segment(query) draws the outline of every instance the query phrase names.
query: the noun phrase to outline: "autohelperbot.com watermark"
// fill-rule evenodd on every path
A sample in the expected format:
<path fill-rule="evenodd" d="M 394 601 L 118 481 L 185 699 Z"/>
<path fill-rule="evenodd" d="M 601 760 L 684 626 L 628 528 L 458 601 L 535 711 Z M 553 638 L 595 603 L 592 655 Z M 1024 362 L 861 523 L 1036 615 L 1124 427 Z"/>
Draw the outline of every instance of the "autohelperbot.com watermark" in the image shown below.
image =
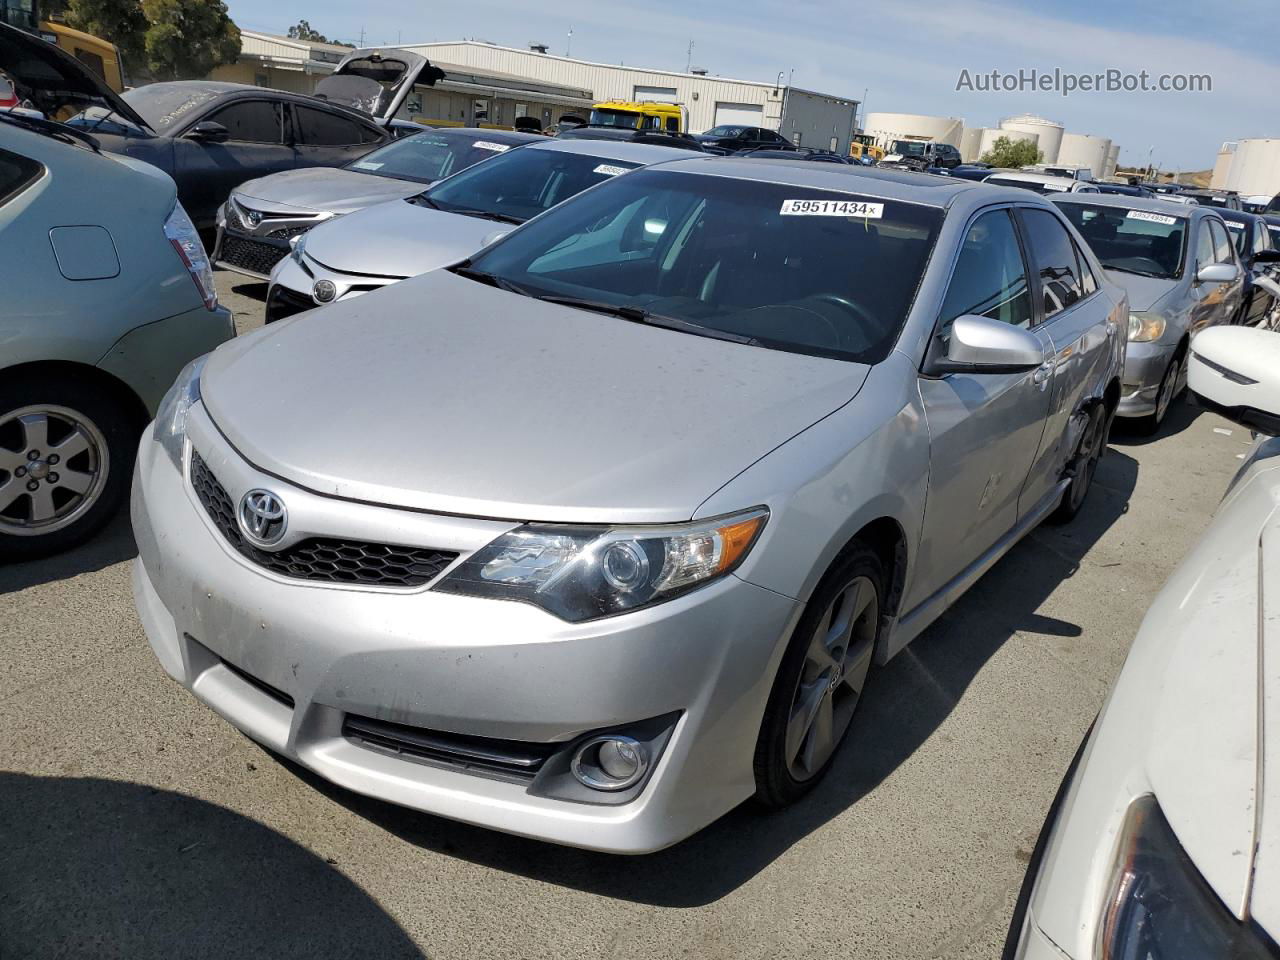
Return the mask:
<path fill-rule="evenodd" d="M 1054 69 L 1022 68 L 1012 72 L 996 70 L 974 72 L 964 67 L 957 78 L 956 91 L 988 93 L 1023 92 L 1057 93 L 1064 97 L 1077 93 L 1207 93 L 1213 90 L 1213 77 L 1208 74 L 1155 73 L 1144 70 L 1135 72 L 1112 68 L 1100 72 L 1082 73 Z"/>

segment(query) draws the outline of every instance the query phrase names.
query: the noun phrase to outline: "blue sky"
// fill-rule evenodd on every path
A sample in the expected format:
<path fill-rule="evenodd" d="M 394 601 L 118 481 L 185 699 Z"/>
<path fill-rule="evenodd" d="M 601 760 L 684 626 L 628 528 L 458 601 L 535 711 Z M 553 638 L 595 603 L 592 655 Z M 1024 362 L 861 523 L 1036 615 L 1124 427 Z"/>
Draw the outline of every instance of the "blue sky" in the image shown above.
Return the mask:
<path fill-rule="evenodd" d="M 573 28 L 572 55 L 587 59 L 683 71 L 689 39 L 695 41 L 693 64 L 725 76 L 763 80 L 794 70 L 795 85 L 860 99 L 866 89 L 868 109 L 959 116 L 970 126 L 994 126 L 1001 116 L 1031 111 L 1063 122 L 1069 130 L 1109 137 L 1123 146 L 1122 162 L 1145 162 L 1149 153 L 1164 169 L 1209 169 L 1221 141 L 1250 137 L 1280 137 L 1280 0 L 1164 0 L 1013 2 L 1006 0 L 827 0 L 701 0 L 696 4 L 666 0 L 625 3 L 612 0 L 562 0 L 539 4 L 505 0 L 423 3 L 419 0 L 227 0 L 232 17 L 245 28 L 282 33 L 302 16 L 328 36 L 375 45 L 475 38 L 518 47 L 540 40 L 563 54 L 568 30 Z M 960 71 L 1055 69 L 1082 74 L 1114 68 L 1129 72 L 1210 74 L 1214 85 L 1209 93 L 1077 93 L 1067 98 L 1044 92 L 984 93 L 955 90 Z"/>

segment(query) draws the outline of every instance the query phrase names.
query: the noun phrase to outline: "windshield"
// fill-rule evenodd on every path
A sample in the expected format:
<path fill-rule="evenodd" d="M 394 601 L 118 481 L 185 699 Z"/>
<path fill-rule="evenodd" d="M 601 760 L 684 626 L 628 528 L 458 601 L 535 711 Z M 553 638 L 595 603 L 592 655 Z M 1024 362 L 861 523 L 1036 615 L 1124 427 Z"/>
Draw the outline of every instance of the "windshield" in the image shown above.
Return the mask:
<path fill-rule="evenodd" d="M 1058 207 L 1076 227 L 1105 267 L 1136 274 L 1164 279 L 1175 279 L 1181 276 L 1186 229 L 1186 219 L 1157 213 L 1107 206 L 1062 202 Z"/>
<path fill-rule="evenodd" d="M 362 173 L 420 182 L 433 182 L 465 169 L 483 160 L 497 156 L 518 145 L 503 141 L 496 136 L 452 133 L 447 131 L 431 131 L 405 137 L 383 147 L 348 165 L 347 169 Z"/>
<path fill-rule="evenodd" d="M 159 83 L 135 88 L 122 94 L 122 98 L 158 133 L 162 135 L 179 124 L 190 111 L 215 98 L 221 93 L 220 89 L 183 83 L 175 84 Z"/>
<path fill-rule="evenodd" d="M 996 176 L 989 176 L 983 182 L 993 185 L 1015 187 L 1029 190 L 1044 195 L 1055 193 L 1070 192 L 1070 186 L 1065 184 L 1058 184 Z"/>
<path fill-rule="evenodd" d="M 742 126 L 732 125 L 720 125 L 707 130 L 704 135 L 708 136 L 724 138 L 735 137 L 741 134 L 746 128 Z"/>
<path fill-rule="evenodd" d="M 474 259 L 471 269 L 491 275 L 534 297 L 581 298 L 597 308 L 629 310 L 633 319 L 749 340 L 770 348 L 870 363 L 881 361 L 892 348 L 911 306 L 944 214 L 938 208 L 754 180 L 643 170 L 584 195 L 537 220 Z"/>
<path fill-rule="evenodd" d="M 925 155 L 927 143 L 924 141 L 917 141 L 899 140 L 894 142 L 892 152 L 901 156 L 919 157 Z"/>
<path fill-rule="evenodd" d="M 636 112 L 612 109 L 592 109 L 590 116 L 590 125 L 597 126 L 619 127 L 631 129 L 635 129 L 639 127 L 642 114 Z"/>
<path fill-rule="evenodd" d="M 639 166 L 635 163 L 552 149 L 525 148 L 504 153 L 490 162 L 474 166 L 429 189 L 423 196 L 428 204 L 442 210 L 523 221 L 536 215 L 588 188 Z"/>

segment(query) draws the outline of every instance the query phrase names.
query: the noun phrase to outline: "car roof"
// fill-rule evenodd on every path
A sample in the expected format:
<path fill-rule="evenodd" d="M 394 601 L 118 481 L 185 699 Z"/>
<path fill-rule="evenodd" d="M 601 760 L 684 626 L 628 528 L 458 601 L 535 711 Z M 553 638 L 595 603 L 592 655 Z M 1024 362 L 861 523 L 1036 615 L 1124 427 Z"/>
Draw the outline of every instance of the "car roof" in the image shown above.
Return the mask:
<path fill-rule="evenodd" d="M 975 196 L 986 202 L 998 200 L 1003 193 L 1007 199 L 1019 202 L 1034 202 L 1036 197 L 1019 188 L 1000 189 L 969 180 L 889 168 L 869 167 L 854 164 L 816 163 L 807 160 L 739 157 L 712 156 L 679 158 L 662 166 L 664 171 L 674 171 L 828 190 L 946 208 L 961 195 Z"/>
<path fill-rule="evenodd" d="M 675 157 L 689 156 L 689 151 L 675 150 L 666 146 L 605 139 L 564 139 L 539 137 L 543 142 L 530 144 L 523 149 L 551 150 L 637 163 L 645 165 L 671 160 Z"/>
<path fill-rule="evenodd" d="M 1020 182 L 1070 186 L 1078 181 L 1073 178 L 1023 171 L 1005 172 L 993 171 L 992 175 L 1004 180 L 1016 181 Z"/>
<path fill-rule="evenodd" d="M 1209 208 L 1225 219 L 1245 224 L 1253 223 L 1261 218 L 1256 214 L 1241 210 L 1235 210 L 1227 208 Z"/>
<path fill-rule="evenodd" d="M 1146 197 L 1123 194 L 1093 193 L 1068 193 L 1052 197 L 1054 202 L 1104 206 L 1155 213 L 1186 219 L 1191 218 L 1197 211 L 1219 213 L 1223 211 L 1197 205 L 1185 204 L 1154 197 Z"/>

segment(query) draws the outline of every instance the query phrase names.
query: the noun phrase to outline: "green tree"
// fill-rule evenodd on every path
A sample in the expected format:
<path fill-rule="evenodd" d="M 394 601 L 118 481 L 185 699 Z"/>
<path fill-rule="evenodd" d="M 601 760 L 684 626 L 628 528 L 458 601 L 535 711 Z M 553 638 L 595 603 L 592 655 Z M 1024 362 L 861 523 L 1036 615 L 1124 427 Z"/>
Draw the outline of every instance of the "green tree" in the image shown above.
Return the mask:
<path fill-rule="evenodd" d="M 311 42 L 326 43 L 330 42 L 324 35 L 313 29 L 307 20 L 301 19 L 298 24 L 289 28 L 287 34 L 289 38 L 297 39 Z"/>
<path fill-rule="evenodd" d="M 1023 140 L 1015 141 L 1005 135 L 997 138 L 989 151 L 980 158 L 982 162 L 998 167 L 1017 168 L 1041 162 L 1044 154 L 1032 142 Z"/>
<path fill-rule="evenodd" d="M 68 0 L 64 12 L 66 22 L 70 26 L 113 43 L 118 47 L 126 67 L 135 69 L 145 62 L 145 39 L 148 23 L 139 0 Z"/>
<path fill-rule="evenodd" d="M 240 31 L 229 18 L 226 5 L 220 0 L 142 0 L 141 7 L 148 23 L 145 39 L 146 60 L 151 73 L 159 80 L 203 77 L 218 65 L 235 62 L 241 47 Z"/>

